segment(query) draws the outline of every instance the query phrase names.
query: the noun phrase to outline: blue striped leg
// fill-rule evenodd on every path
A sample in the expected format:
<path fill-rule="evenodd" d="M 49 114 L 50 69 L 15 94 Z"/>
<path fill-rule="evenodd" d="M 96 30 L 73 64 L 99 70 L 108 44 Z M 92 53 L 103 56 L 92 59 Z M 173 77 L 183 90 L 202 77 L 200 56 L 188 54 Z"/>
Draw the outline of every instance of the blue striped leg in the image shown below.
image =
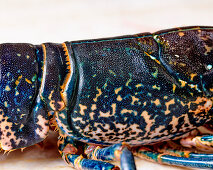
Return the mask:
<path fill-rule="evenodd" d="M 84 158 L 83 153 L 81 154 L 80 150 L 83 150 L 84 144 L 80 142 L 74 140 L 70 137 L 60 137 L 58 141 L 58 145 L 59 151 L 66 163 L 72 167 L 79 170 L 118 170 L 120 169 L 116 166 L 112 164 L 106 162 L 95 160 Z"/>
<path fill-rule="evenodd" d="M 113 160 L 120 160 L 121 168 L 123 170 L 135 170 L 136 168 L 133 154 L 131 152 L 128 146 L 124 144 L 116 144 L 108 147 L 102 148 L 100 146 L 88 145 L 87 146 L 85 149 L 85 153 L 89 158 L 97 160 L 104 160 L 102 161 L 108 160 L 106 161 Z"/>
<path fill-rule="evenodd" d="M 195 153 L 191 151 L 193 150 L 189 150 L 183 149 L 184 148 L 177 150 L 179 149 L 174 149 L 163 147 L 165 148 L 155 148 L 155 151 L 162 154 L 167 155 L 175 156 L 179 157 L 192 158 L 201 158 L 207 160 L 207 159 L 212 160 L 213 160 L 213 154 L 207 153 Z"/>
<path fill-rule="evenodd" d="M 190 147 L 188 148 L 194 147 L 201 151 L 210 152 L 212 152 L 213 154 L 213 135 L 205 135 L 207 136 L 203 136 L 189 137 L 191 136 L 181 139 L 180 142 L 184 147 Z"/>
<path fill-rule="evenodd" d="M 151 148 L 146 147 L 143 147 L 136 149 L 134 152 L 135 155 L 141 158 L 156 162 L 163 164 L 180 166 L 196 168 L 206 168 L 213 169 L 213 159 L 212 154 L 200 154 L 174 150 L 168 150 L 164 152 L 166 153 L 160 153 L 156 151 L 155 152 L 150 149 Z"/>

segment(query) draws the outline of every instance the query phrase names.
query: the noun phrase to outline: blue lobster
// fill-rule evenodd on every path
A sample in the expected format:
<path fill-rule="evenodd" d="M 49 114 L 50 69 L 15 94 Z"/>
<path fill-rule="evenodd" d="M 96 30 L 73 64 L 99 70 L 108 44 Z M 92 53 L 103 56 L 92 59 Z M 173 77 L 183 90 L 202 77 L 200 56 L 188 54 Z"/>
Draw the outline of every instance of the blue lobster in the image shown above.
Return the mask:
<path fill-rule="evenodd" d="M 122 169 L 127 170 L 137 169 L 134 162 L 134 155 L 165 164 L 202 168 L 213 168 L 213 148 L 212 124 L 213 80 L 213 27 L 203 27 L 196 26 L 171 29 L 157 32 L 153 34 L 147 33 L 102 39 L 67 42 L 62 44 L 46 43 L 39 45 L 6 43 L 0 45 L 0 145 L 2 149 L 8 151 L 33 145 L 42 141 L 47 137 L 49 128 L 59 130 L 58 148 L 61 155 L 68 164 L 77 169 L 111 169 L 115 170 L 120 168 L 107 161 L 114 160 L 120 160 Z M 191 151 L 193 147 L 195 151 Z"/>

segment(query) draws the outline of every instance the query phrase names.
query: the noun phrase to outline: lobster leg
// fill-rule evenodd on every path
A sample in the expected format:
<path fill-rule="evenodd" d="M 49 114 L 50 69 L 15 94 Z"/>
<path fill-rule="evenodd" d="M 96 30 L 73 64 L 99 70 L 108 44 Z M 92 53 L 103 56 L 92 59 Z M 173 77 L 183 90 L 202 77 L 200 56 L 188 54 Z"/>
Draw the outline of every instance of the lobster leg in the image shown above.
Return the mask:
<path fill-rule="evenodd" d="M 85 152 L 89 158 L 93 159 L 106 160 L 120 160 L 121 168 L 123 170 L 135 170 L 136 168 L 133 154 L 131 152 L 128 148 L 128 146 L 124 144 L 116 144 L 111 146 L 103 148 L 102 148 L 98 146 L 90 145 L 87 146 Z"/>
<path fill-rule="evenodd" d="M 88 170 L 98 169 L 109 170 L 117 170 L 120 169 L 116 166 L 106 162 L 95 160 L 83 158 L 85 157 L 81 154 L 82 148 L 84 145 L 83 143 L 73 140 L 72 138 L 67 136 L 68 137 L 61 137 L 58 142 L 59 151 L 62 156 L 62 157 L 68 164 L 74 168 L 81 170 L 87 169 Z"/>
<path fill-rule="evenodd" d="M 207 136 L 203 136 L 189 137 L 191 136 L 181 139 L 180 143 L 185 147 L 190 147 L 188 148 L 195 147 L 199 150 L 203 151 L 212 152 L 213 150 L 213 135 L 207 135 L 209 136 L 205 135 Z"/>
<path fill-rule="evenodd" d="M 174 149 L 163 147 L 165 148 L 156 148 L 155 150 L 160 153 L 164 153 L 165 154 L 179 157 L 194 158 L 210 159 L 213 160 L 213 154 L 197 153 L 195 153 L 190 150 L 187 150 L 183 149 L 185 150 L 178 148 L 174 148 Z M 173 144 L 174 146 L 174 143 Z"/>
<path fill-rule="evenodd" d="M 184 150 L 185 151 L 181 151 L 169 149 L 165 151 L 167 152 L 165 153 L 170 153 L 167 155 L 177 155 L 177 157 L 181 157 L 192 158 L 198 158 L 213 160 L 213 154 L 196 153 L 190 151 Z"/>
<path fill-rule="evenodd" d="M 213 167 L 213 161 L 212 154 L 202 154 L 190 153 L 189 152 L 188 157 L 182 157 L 185 156 L 186 152 L 182 152 L 182 154 L 180 150 L 179 154 L 176 150 L 172 151 L 173 150 L 167 151 L 171 153 L 162 153 L 151 151 L 151 149 L 150 148 L 142 147 L 138 149 L 136 149 L 134 154 L 141 158 L 146 159 L 151 161 L 156 162 L 163 164 L 172 165 L 189 167 L 196 168 L 207 168 L 212 169 Z M 177 156 L 172 156 L 175 155 Z"/>

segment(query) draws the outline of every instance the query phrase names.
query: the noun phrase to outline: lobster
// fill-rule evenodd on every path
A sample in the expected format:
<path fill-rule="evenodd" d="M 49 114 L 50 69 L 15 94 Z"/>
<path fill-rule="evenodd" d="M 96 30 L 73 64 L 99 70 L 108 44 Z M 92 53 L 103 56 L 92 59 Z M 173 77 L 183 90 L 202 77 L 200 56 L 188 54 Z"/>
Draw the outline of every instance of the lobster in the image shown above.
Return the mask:
<path fill-rule="evenodd" d="M 201 168 L 213 168 L 213 144 L 212 127 L 213 75 L 213 27 L 195 26 L 170 29 L 153 33 L 144 33 L 133 35 L 110 38 L 67 42 L 62 44 L 46 43 L 39 45 L 35 45 L 24 43 L 10 43 L 0 44 L 0 145 L 3 150 L 9 151 L 34 145 L 44 140 L 48 135 L 50 129 L 59 130 L 58 149 L 63 159 L 71 166 L 77 169 L 120 169 L 107 161 L 120 160 L 121 169 L 128 170 L 136 169 L 134 161 L 134 155 L 160 163 L 174 165 Z"/>

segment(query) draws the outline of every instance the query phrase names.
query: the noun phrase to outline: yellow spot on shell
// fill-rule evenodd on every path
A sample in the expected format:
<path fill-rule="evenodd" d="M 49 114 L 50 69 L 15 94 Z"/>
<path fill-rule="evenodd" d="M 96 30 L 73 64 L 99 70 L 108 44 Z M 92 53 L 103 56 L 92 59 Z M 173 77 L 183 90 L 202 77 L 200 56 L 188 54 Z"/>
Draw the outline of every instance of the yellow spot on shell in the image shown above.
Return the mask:
<path fill-rule="evenodd" d="M 29 79 L 25 78 L 25 81 L 30 84 L 32 84 L 32 83 Z"/>
<path fill-rule="evenodd" d="M 159 87 L 155 85 L 153 85 L 152 88 L 155 89 L 160 90 L 160 87 Z"/>
<path fill-rule="evenodd" d="M 128 86 L 129 84 L 132 80 L 131 78 L 129 79 L 128 80 L 125 85 Z"/>
<path fill-rule="evenodd" d="M 91 109 L 92 111 L 93 109 L 93 111 L 97 109 L 97 108 L 96 104 L 92 104 Z"/>
<path fill-rule="evenodd" d="M 7 84 L 5 88 L 6 91 L 10 91 L 11 90 L 9 86 Z"/>
<path fill-rule="evenodd" d="M 185 35 L 184 32 L 180 32 L 178 33 L 180 37 L 181 37 Z"/>
<path fill-rule="evenodd" d="M 139 101 L 139 98 L 134 97 L 136 96 L 131 96 L 132 100 L 131 105 L 134 105 L 134 103 Z"/>
<path fill-rule="evenodd" d="M 20 126 L 20 128 L 21 130 L 24 126 L 22 123 Z"/>
<path fill-rule="evenodd" d="M 110 115 L 110 111 L 103 113 L 105 112 L 99 111 L 100 118 L 101 117 L 109 117 Z"/>
<path fill-rule="evenodd" d="M 207 51 L 203 54 L 207 55 L 210 51 L 211 52 L 213 48 L 208 46 L 209 45 L 204 45 L 204 46 L 206 50 Z"/>
<path fill-rule="evenodd" d="M 175 92 L 176 86 L 177 85 L 173 84 L 173 94 Z"/>
<path fill-rule="evenodd" d="M 26 116 L 26 114 L 21 114 L 20 118 L 21 117 L 22 118 Z"/>
<path fill-rule="evenodd" d="M 152 101 L 154 100 L 150 101 L 153 103 L 157 106 L 159 106 L 161 104 L 159 99 L 155 99 L 157 100 Z"/>
<path fill-rule="evenodd" d="M 178 63 L 179 65 L 180 66 L 185 67 L 186 65 L 187 64 L 180 62 L 182 63 Z"/>
<path fill-rule="evenodd" d="M 21 74 L 19 77 L 18 75 L 18 78 L 15 82 L 15 84 L 17 87 L 20 82 L 20 78 L 21 80 L 22 76 Z"/>
<path fill-rule="evenodd" d="M 128 113 L 134 113 L 135 116 L 137 116 L 137 111 L 125 109 L 123 109 L 122 111 L 121 109 L 121 114 Z"/>
<path fill-rule="evenodd" d="M 19 95 L 19 92 L 17 90 L 15 93 L 15 96 Z"/>
<path fill-rule="evenodd" d="M 66 117 L 64 113 L 62 112 L 58 115 L 63 119 L 67 118 Z"/>
<path fill-rule="evenodd" d="M 79 105 L 80 109 L 80 113 L 81 115 L 85 115 L 84 111 L 87 109 L 87 106 L 80 104 Z"/>
<path fill-rule="evenodd" d="M 21 57 L 20 56 L 22 55 L 18 53 L 17 52 L 17 56 Z"/>
<path fill-rule="evenodd" d="M 94 120 L 94 117 L 95 113 L 94 112 L 90 112 L 89 115 L 90 119 L 93 120 Z"/>
<path fill-rule="evenodd" d="M 179 79 L 180 84 L 181 82 L 181 87 L 184 87 L 187 83 L 187 82 Z"/>
<path fill-rule="evenodd" d="M 192 73 L 191 72 L 190 77 L 192 81 L 196 75 L 197 77 L 197 73 Z"/>
<path fill-rule="evenodd" d="M 142 84 L 139 84 L 135 85 L 136 88 L 138 88 L 142 86 Z"/>
<path fill-rule="evenodd" d="M 6 107 L 8 107 L 8 104 L 5 100 L 4 105 Z"/>
<path fill-rule="evenodd" d="M 175 100 L 173 99 L 169 100 L 171 101 L 165 102 L 166 108 L 165 115 L 169 114 L 170 113 L 169 106 L 173 104 L 175 104 Z"/>
<path fill-rule="evenodd" d="M 118 94 L 117 101 L 122 101 L 122 97 L 119 95 Z"/>
<path fill-rule="evenodd" d="M 188 84 L 189 87 L 193 89 L 193 88 L 199 91 L 200 91 L 198 88 L 198 86 L 193 84 Z"/>
<path fill-rule="evenodd" d="M 115 94 L 119 94 L 117 93 L 122 90 L 122 87 L 118 87 L 120 88 L 115 89 Z"/>
<path fill-rule="evenodd" d="M 116 112 L 116 103 L 114 103 L 111 105 L 112 109 L 112 114 L 114 115 Z"/>
<path fill-rule="evenodd" d="M 98 91 L 98 95 L 97 93 L 96 96 L 93 100 L 95 101 L 93 102 L 97 102 L 97 98 L 102 94 L 101 88 L 100 90 L 97 86 L 96 90 Z"/>

